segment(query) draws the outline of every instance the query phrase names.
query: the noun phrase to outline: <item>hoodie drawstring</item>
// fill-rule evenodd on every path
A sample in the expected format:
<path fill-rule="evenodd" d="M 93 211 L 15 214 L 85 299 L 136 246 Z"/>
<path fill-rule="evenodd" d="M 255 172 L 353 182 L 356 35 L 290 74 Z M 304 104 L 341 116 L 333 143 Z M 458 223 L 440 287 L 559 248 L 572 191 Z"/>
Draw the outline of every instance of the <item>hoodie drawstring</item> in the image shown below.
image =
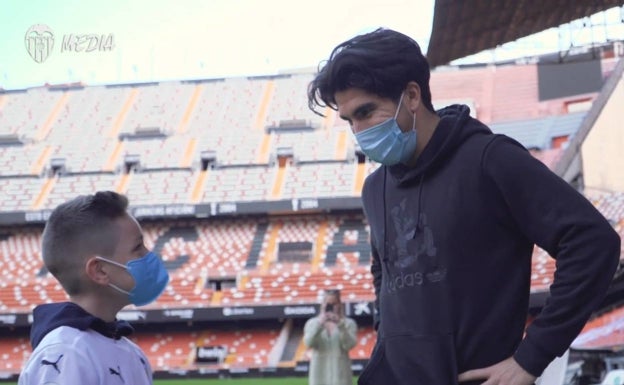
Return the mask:
<path fill-rule="evenodd" d="M 421 205 L 422 201 L 423 189 L 424 175 L 425 177 L 424 171 L 421 175 L 419 183 L 418 203 L 417 208 L 417 214 L 416 221 L 417 219 L 416 230 L 413 239 L 415 238 L 416 234 L 423 230 L 423 225 L 421 225 L 421 210 L 422 206 Z"/>
<path fill-rule="evenodd" d="M 384 166 L 383 181 L 382 199 L 383 203 L 383 224 L 384 222 L 383 231 L 383 255 L 382 259 L 386 265 L 386 268 L 388 268 L 387 264 L 388 260 L 387 245 L 387 226 L 386 203 L 386 190 L 387 168 Z"/>

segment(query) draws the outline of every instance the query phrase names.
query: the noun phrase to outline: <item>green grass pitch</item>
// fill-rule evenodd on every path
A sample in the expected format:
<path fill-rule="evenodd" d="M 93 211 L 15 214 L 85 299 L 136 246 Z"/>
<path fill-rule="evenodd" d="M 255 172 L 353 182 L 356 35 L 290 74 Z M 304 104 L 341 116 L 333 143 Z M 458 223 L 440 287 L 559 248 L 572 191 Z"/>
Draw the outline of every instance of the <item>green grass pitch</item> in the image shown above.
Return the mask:
<path fill-rule="evenodd" d="M 153 385 L 214 385 L 218 384 L 227 385 L 307 385 L 307 377 L 290 377 L 286 378 L 251 378 L 229 379 L 185 379 L 163 380 L 155 380 Z M 357 385 L 357 377 L 354 377 L 353 384 Z M 17 385 L 17 383 L 1 383 L 7 385 Z"/>
<path fill-rule="evenodd" d="M 153 385 L 211 385 L 215 384 L 236 385 L 307 385 L 307 378 L 303 377 L 299 377 L 297 378 L 293 377 L 291 378 L 247 378 L 225 379 L 190 379 L 160 380 L 155 380 Z"/>
<path fill-rule="evenodd" d="M 307 377 L 289 377 L 287 378 L 251 378 L 229 379 L 190 379 L 186 380 L 182 379 L 178 380 L 158 380 L 154 381 L 154 385 L 214 385 L 218 384 L 231 385 L 308 385 Z M 357 385 L 357 377 L 354 377 L 353 384 Z"/>

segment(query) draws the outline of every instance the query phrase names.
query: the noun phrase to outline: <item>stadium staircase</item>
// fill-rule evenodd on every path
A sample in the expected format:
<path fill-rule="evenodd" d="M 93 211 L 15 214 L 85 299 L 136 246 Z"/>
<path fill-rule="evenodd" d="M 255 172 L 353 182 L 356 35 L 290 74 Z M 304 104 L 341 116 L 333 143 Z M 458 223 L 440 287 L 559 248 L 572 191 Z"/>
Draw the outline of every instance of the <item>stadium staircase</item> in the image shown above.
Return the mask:
<path fill-rule="evenodd" d="M 319 227 L 318 234 L 314 250 L 315 250 L 314 255 L 312 261 L 312 271 L 317 272 L 322 262 L 323 257 L 326 252 L 326 244 L 325 240 L 328 229 L 328 224 L 326 220 L 323 220 Z"/>
<path fill-rule="evenodd" d="M 185 111 L 178 127 L 176 131 L 178 134 L 182 134 L 186 132 L 190 120 L 192 115 L 196 108 L 199 100 L 204 90 L 203 84 L 196 85 L 188 105 Z"/>
<path fill-rule="evenodd" d="M 194 183 L 194 186 L 192 190 L 191 202 L 196 203 L 200 202 L 204 192 L 205 182 L 209 175 L 209 171 L 208 169 L 202 170 L 198 173 L 198 177 Z"/>
<path fill-rule="evenodd" d="M 282 226 L 282 222 L 274 222 L 271 226 L 270 234 L 267 247 L 266 248 L 264 256 L 261 262 L 261 271 L 266 274 L 271 264 L 275 261 L 276 255 L 279 232 Z"/>
<path fill-rule="evenodd" d="M 45 179 L 42 187 L 33 203 L 32 208 L 34 210 L 38 210 L 42 208 L 54 186 L 59 179 L 59 175 L 52 175 Z"/>
<path fill-rule="evenodd" d="M 245 267 L 247 269 L 254 269 L 258 266 L 259 258 L 263 248 L 264 239 L 266 235 L 268 227 L 268 223 L 264 222 L 265 223 L 259 223 L 256 229 L 252 243 L 251 249 L 246 262 Z"/>
<path fill-rule="evenodd" d="M 44 147 L 44 148 L 34 164 L 33 165 L 31 169 L 31 174 L 36 175 L 41 175 L 43 172 L 45 168 L 46 164 L 49 159 L 52 152 L 52 146 L 48 145 Z"/>
<path fill-rule="evenodd" d="M 367 165 L 367 163 L 363 162 L 362 163 L 358 163 L 355 175 L 354 187 L 353 192 L 354 195 L 357 196 L 361 195 L 361 193 L 363 186 L 364 181 L 367 175 L 366 171 Z"/>
<path fill-rule="evenodd" d="M 348 145 L 347 147 L 348 139 L 346 130 L 342 130 L 338 132 L 338 136 L 336 144 L 336 147 L 335 160 L 339 161 L 344 160 L 348 158 L 347 149 L 348 151 Z"/>
<path fill-rule="evenodd" d="M 266 83 L 263 93 L 263 95 L 256 114 L 253 127 L 257 130 L 264 129 L 270 103 L 273 98 L 275 87 L 274 81 L 271 80 Z M 257 152 L 256 164 L 268 164 L 270 159 L 271 144 L 273 137 L 271 133 L 264 133 Z"/>
<path fill-rule="evenodd" d="M 193 157 L 195 154 L 197 148 L 197 144 L 198 142 L 197 138 L 190 138 L 180 162 L 180 167 L 183 168 L 191 168 L 193 161 Z"/>
<path fill-rule="evenodd" d="M 68 93 L 64 92 L 62 96 L 58 101 L 44 123 L 39 129 L 35 136 L 35 141 L 41 141 L 45 139 L 48 135 L 61 110 L 67 104 L 69 97 Z"/>
<path fill-rule="evenodd" d="M 299 350 L 301 344 L 303 340 L 303 330 L 299 327 L 293 327 L 289 335 L 281 357 L 279 365 L 282 366 L 293 366 L 296 361 L 296 355 Z"/>
<path fill-rule="evenodd" d="M 280 163 L 278 168 L 273 186 L 271 192 L 271 200 L 277 200 L 282 198 L 284 187 L 286 180 L 287 173 L 289 166 L 287 161 L 281 161 L 280 159 Z"/>

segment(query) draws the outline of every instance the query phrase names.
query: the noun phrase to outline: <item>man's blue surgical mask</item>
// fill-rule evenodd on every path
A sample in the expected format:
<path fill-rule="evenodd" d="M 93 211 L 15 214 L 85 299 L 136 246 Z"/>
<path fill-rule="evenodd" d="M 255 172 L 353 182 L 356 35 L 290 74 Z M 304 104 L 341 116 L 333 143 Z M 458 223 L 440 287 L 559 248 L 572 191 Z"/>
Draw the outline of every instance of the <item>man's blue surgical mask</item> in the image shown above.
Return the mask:
<path fill-rule="evenodd" d="M 147 305 L 157 299 L 164 290 L 169 281 L 169 275 L 160 257 L 156 254 L 149 251 L 146 255 L 138 259 L 128 261 L 126 265 L 101 257 L 95 257 L 98 259 L 115 265 L 127 270 L 134 280 L 135 285 L 129 292 L 109 282 L 109 286 L 120 292 L 128 295 L 131 303 L 137 306 Z"/>
<path fill-rule="evenodd" d="M 388 166 L 400 163 L 407 164 L 414 154 L 416 149 L 417 139 L 415 127 L 415 113 L 414 117 L 412 130 L 405 132 L 401 130 L 396 120 L 402 104 L 403 94 L 402 94 L 394 117 L 383 122 L 355 134 L 356 139 L 365 155 L 377 162 Z"/>

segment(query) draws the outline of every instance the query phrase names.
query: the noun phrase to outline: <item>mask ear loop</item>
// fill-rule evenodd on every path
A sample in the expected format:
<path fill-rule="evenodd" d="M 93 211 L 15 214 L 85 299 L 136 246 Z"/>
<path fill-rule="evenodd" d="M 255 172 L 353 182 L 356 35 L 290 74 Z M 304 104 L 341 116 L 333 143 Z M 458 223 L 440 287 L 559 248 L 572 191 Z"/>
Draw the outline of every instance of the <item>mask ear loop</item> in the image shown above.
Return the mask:
<path fill-rule="evenodd" d="M 119 287 L 118 286 L 111 283 L 109 283 L 109 286 L 118 291 L 122 293 L 127 295 L 131 295 L 131 293 Z"/>
<path fill-rule="evenodd" d="M 399 101 L 399 105 L 398 103 L 397 109 L 395 113 L 394 120 L 396 120 L 398 116 L 399 111 L 402 104 L 402 100 L 404 95 L 402 92 Z"/>
<path fill-rule="evenodd" d="M 94 257 L 98 260 L 104 261 L 112 264 L 125 269 L 127 270 L 128 268 L 127 266 L 112 260 L 98 256 Z"/>
<path fill-rule="evenodd" d="M 102 261 L 107 262 L 122 268 L 128 270 L 128 267 L 115 261 L 110 260 L 99 256 L 96 256 L 95 258 Z M 131 295 L 129 294 L 131 293 L 121 288 L 114 284 L 110 283 L 108 285 L 118 291 L 127 295 Z"/>

